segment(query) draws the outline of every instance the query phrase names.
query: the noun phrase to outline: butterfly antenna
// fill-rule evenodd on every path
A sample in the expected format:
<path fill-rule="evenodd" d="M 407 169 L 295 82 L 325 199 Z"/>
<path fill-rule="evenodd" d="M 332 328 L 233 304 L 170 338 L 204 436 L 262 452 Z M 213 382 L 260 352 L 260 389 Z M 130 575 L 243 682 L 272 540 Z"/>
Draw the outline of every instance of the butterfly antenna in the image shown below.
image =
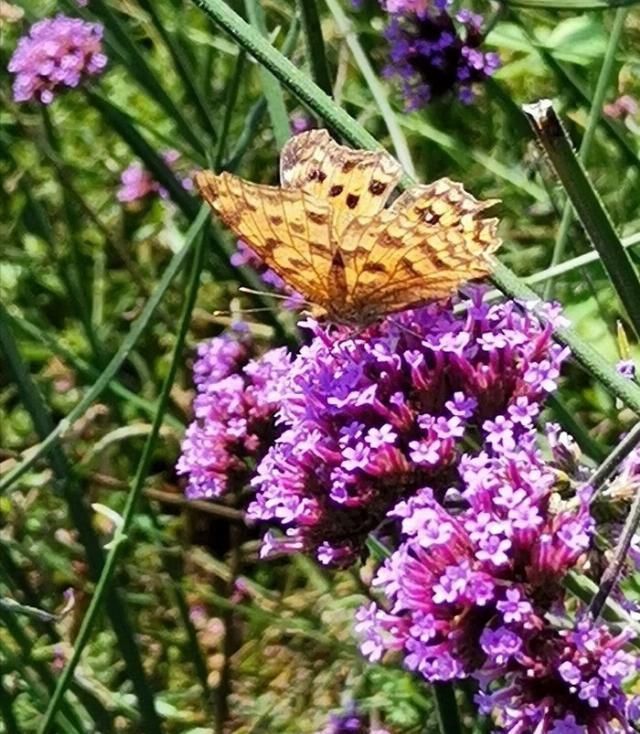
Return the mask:
<path fill-rule="evenodd" d="M 232 316 L 239 315 L 262 312 L 271 311 L 272 309 L 268 307 L 256 307 L 258 308 L 245 309 L 223 310 L 215 310 L 211 313 L 214 317 L 225 316 Z"/>
<path fill-rule="evenodd" d="M 257 290 L 242 286 L 237 289 L 241 292 L 254 295 L 258 295 L 272 298 L 282 300 L 288 300 L 292 298 L 298 296 L 278 294 L 271 292 Z M 305 299 L 300 299 L 300 303 L 311 305 L 310 302 Z"/>

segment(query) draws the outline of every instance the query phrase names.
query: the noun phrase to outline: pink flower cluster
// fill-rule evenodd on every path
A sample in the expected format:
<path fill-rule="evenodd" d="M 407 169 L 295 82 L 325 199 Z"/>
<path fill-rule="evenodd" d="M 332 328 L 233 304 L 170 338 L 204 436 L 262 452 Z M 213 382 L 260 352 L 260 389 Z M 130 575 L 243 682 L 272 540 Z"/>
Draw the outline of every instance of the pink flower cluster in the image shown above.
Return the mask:
<path fill-rule="evenodd" d="M 108 63 L 102 47 L 103 28 L 100 24 L 86 22 L 80 19 L 59 15 L 54 18 L 41 20 L 32 26 L 28 35 L 21 38 L 10 60 L 8 68 L 15 76 L 13 87 L 14 101 L 21 102 L 35 100 L 49 105 L 60 91 L 78 86 L 85 77 L 99 75 Z"/>

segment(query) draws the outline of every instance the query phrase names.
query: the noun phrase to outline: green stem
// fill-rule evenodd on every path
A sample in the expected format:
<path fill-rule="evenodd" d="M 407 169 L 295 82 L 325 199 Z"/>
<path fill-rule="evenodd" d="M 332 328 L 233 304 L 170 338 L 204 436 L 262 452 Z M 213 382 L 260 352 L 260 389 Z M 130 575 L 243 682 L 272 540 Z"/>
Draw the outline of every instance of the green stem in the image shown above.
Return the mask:
<path fill-rule="evenodd" d="M 395 113 L 388 100 L 387 92 L 373 68 L 354 30 L 351 22 L 337 0 L 325 0 L 340 32 L 341 32 L 368 87 L 388 130 L 395 153 L 406 174 L 413 178 L 417 176 L 407 141 Z"/>
<path fill-rule="evenodd" d="M 43 439 L 36 450 L 32 452 L 0 481 L 0 494 L 7 489 L 44 455 L 50 451 L 57 441 L 102 393 L 115 376 L 147 326 L 174 278 L 181 268 L 195 241 L 209 219 L 208 206 L 203 205 L 198 215 L 187 232 L 182 249 L 175 254 L 163 275 L 156 289 L 147 302 L 141 314 L 132 325 L 130 330 L 115 355 L 102 372 L 99 378 L 67 416 L 50 432 Z"/>
<path fill-rule="evenodd" d="M 80 626 L 71 656 L 60 677 L 39 730 L 39 734 L 47 734 L 51 729 L 56 714 L 84 649 L 90 637 L 93 627 L 107 594 L 121 555 L 127 544 L 127 534 L 131 528 L 150 465 L 175 377 L 180 361 L 193 307 L 196 299 L 204 257 L 204 237 L 198 228 L 193 264 L 169 369 L 163 383 L 158 404 L 158 409 L 145 443 L 139 463 L 122 514 L 121 525 L 117 528 L 93 597 Z"/>
<path fill-rule="evenodd" d="M 434 698 L 436 713 L 441 734 L 462 734 L 462 727 L 455 695 L 453 684 L 449 683 L 433 683 L 432 687 Z"/>
<path fill-rule="evenodd" d="M 607 47 L 599 75 L 590 110 L 584 135 L 581 142 L 578 154 L 580 161 L 586 165 L 595 133 L 601 119 L 604 100 L 610 83 L 614 65 L 616 53 L 624 27 L 624 23 L 628 10 L 620 7 L 616 12 Z M 550 267 L 554 267 L 563 259 L 568 235 L 573 221 L 573 209 L 568 199 L 565 203 L 559 228 L 554 246 Z M 549 279 L 545 286 L 543 298 L 547 300 L 553 297 L 554 279 Z"/>
<path fill-rule="evenodd" d="M 232 117 L 246 64 L 246 53 L 242 50 L 240 50 L 236 59 L 232 75 L 229 80 L 225 91 L 224 112 L 221 128 L 214 160 L 214 170 L 219 171 L 222 165 L 226 152 L 226 145 Z"/>
<path fill-rule="evenodd" d="M 622 462 L 640 442 L 640 421 L 627 434 L 610 453 L 600 465 L 590 478 L 588 484 L 598 493 L 604 484 Z"/>
<path fill-rule="evenodd" d="M 285 105 L 283 92 L 280 83 L 264 66 L 260 66 L 259 71 L 261 79 L 263 93 L 266 99 L 276 143 L 279 148 L 283 147 L 291 135 L 288 113 Z M 245 9 L 251 26 L 258 33 L 265 37 L 268 35 L 264 14 L 261 6 L 257 0 L 245 0 Z"/>
<path fill-rule="evenodd" d="M 308 61 L 311 71 L 311 75 L 317 85 L 328 95 L 332 96 L 332 85 L 324 40 L 316 0 L 298 0 L 302 21 L 302 25 L 306 44 Z"/>

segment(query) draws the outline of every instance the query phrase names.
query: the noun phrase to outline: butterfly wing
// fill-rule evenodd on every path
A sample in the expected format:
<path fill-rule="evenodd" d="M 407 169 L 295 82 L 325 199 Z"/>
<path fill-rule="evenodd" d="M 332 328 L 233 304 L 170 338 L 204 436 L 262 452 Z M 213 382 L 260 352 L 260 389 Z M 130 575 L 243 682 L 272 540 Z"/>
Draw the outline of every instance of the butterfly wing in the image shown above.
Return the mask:
<path fill-rule="evenodd" d="M 411 307 L 427 301 L 449 296 L 464 282 L 490 273 L 488 256 L 501 244 L 496 232 L 498 219 L 479 217 L 480 212 L 496 202 L 479 202 L 460 185 L 445 178 L 428 185 L 416 186 L 401 195 L 392 205 L 373 218 L 358 218 L 349 225 L 340 241 L 340 250 L 344 264 L 347 287 L 346 305 L 350 311 L 379 315 Z"/>
<path fill-rule="evenodd" d="M 326 307 L 331 296 L 328 292 L 332 257 L 331 250 L 331 212 L 328 204 L 301 190 L 285 190 L 277 187 L 254 184 L 225 172 L 217 175 L 210 171 L 202 171 L 195 175 L 195 183 L 199 192 L 236 236 L 246 242 L 267 265 L 310 302 Z"/>
<path fill-rule="evenodd" d="M 335 241 L 339 241 L 345 229 L 355 218 L 364 216 L 371 217 L 382 211 L 392 191 L 402 176 L 402 167 L 385 151 L 354 150 L 338 144 L 330 137 L 326 130 L 312 130 L 293 137 L 283 148 L 280 160 L 280 184 L 286 189 L 298 189 L 306 192 L 321 200 L 329 202 L 332 210 L 332 225 Z"/>

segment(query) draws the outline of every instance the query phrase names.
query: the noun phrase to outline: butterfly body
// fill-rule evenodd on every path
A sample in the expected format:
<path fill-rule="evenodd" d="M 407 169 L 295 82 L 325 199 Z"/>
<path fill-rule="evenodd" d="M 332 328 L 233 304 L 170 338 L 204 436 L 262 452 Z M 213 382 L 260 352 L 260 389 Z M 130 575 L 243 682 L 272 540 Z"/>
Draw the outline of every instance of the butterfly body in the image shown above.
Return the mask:
<path fill-rule="evenodd" d="M 495 202 L 479 202 L 458 183 L 446 179 L 410 188 L 389 205 L 385 206 L 402 173 L 398 164 L 384 151 L 355 151 L 334 142 L 325 130 L 315 130 L 293 137 L 281 152 L 281 187 L 254 184 L 227 173 L 216 175 L 205 170 L 196 175 L 196 187 L 226 225 L 290 285 L 333 322 L 365 325 L 389 313 L 451 295 L 463 281 L 486 275 L 490 270 L 488 256 L 501 244 L 496 235 L 497 220 L 478 217 L 480 212 Z"/>

